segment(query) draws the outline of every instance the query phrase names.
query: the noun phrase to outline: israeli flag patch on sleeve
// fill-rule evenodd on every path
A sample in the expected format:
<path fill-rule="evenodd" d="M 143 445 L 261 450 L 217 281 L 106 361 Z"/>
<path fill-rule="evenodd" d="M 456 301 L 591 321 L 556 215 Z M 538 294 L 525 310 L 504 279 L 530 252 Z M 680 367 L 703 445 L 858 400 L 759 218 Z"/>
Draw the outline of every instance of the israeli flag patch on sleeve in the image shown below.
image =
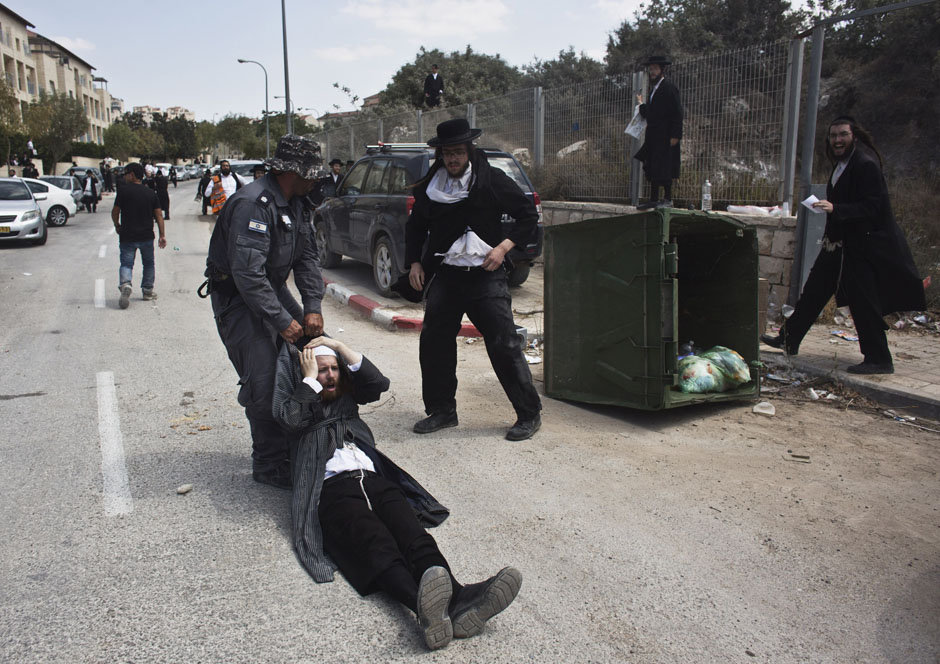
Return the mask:
<path fill-rule="evenodd" d="M 267 232 L 267 224 L 264 222 L 256 220 L 250 220 L 248 225 L 248 229 L 259 233 L 266 234 Z"/>

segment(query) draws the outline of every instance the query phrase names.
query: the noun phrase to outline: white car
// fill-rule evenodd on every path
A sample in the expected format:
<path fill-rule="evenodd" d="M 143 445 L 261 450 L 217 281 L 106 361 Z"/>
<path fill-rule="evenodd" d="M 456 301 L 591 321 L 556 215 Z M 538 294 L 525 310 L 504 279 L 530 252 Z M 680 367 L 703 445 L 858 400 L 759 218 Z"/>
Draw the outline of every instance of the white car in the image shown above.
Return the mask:
<path fill-rule="evenodd" d="M 49 226 L 62 226 L 66 224 L 70 216 L 74 216 L 77 212 L 77 206 L 71 191 L 59 187 L 49 182 L 30 178 L 21 178 L 33 194 L 40 207 L 42 214 Z"/>

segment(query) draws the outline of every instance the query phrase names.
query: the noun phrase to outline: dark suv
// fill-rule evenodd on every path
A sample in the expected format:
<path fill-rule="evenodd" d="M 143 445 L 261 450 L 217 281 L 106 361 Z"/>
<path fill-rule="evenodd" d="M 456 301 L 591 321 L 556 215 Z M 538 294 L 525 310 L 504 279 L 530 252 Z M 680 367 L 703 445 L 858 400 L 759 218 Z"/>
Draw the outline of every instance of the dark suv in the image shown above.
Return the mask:
<path fill-rule="evenodd" d="M 368 147 L 366 156 L 359 159 L 336 187 L 336 192 L 316 209 L 314 220 L 321 264 L 325 268 L 337 267 L 344 256 L 372 265 L 375 285 L 383 295 L 391 295 L 390 289 L 404 269 L 405 245 L 405 226 L 415 200 L 408 187 L 423 177 L 429 169 L 434 157 L 434 149 L 422 144 L 387 144 Z M 507 254 L 513 266 L 508 276 L 509 286 L 519 286 L 527 279 L 532 260 L 541 256 L 543 237 L 540 198 L 518 162 L 510 153 L 499 150 L 483 148 L 490 165 L 508 174 L 534 202 L 539 212 L 539 223 L 536 235 L 524 247 L 515 247 Z M 516 221 L 505 214 L 503 224 L 512 224 Z"/>

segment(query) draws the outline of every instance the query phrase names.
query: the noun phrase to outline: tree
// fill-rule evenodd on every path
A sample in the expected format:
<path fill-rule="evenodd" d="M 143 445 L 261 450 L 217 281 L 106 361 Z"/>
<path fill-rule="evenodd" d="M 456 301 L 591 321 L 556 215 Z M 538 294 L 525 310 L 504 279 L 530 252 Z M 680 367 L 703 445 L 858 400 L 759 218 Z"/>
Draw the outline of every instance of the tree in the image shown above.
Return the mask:
<path fill-rule="evenodd" d="M 128 125 L 132 130 L 136 130 L 148 128 L 148 126 L 141 112 L 125 112 L 123 115 L 115 119 L 114 122 L 120 122 Z"/>
<path fill-rule="evenodd" d="M 126 123 L 120 122 L 115 122 L 104 131 L 104 139 L 106 152 L 110 155 L 122 161 L 127 161 L 136 152 L 137 140 L 136 134 Z"/>
<path fill-rule="evenodd" d="M 195 123 L 182 117 L 178 117 L 168 120 L 164 114 L 159 123 L 154 122 L 153 129 L 163 136 L 165 143 L 166 156 L 171 159 L 177 159 L 195 156 L 197 152 L 196 142 Z"/>
<path fill-rule="evenodd" d="M 20 107 L 19 102 L 12 87 L 4 81 L 0 85 L 0 135 L 6 144 L 6 163 L 9 163 L 12 151 L 11 142 L 12 136 L 22 130 L 22 124 L 20 118 Z"/>
<path fill-rule="evenodd" d="M 201 121 L 196 124 L 194 131 L 194 137 L 197 154 L 206 151 L 216 144 L 217 140 L 217 129 L 216 125 L 208 121 Z"/>
<path fill-rule="evenodd" d="M 507 64 L 498 53 L 494 56 L 477 53 L 468 45 L 464 51 L 447 54 L 437 49 L 428 51 L 422 46 L 414 61 L 401 67 L 384 90 L 379 106 L 382 112 L 396 112 L 404 107 L 421 108 L 424 102 L 423 84 L 432 64 L 438 64 L 445 81 L 444 100 L 448 106 L 468 103 L 500 95 L 523 86 L 524 82 L 522 74 L 515 68 Z"/>
<path fill-rule="evenodd" d="M 792 10 L 788 0 L 651 0 L 636 11 L 632 21 L 625 21 L 609 36 L 606 55 L 607 74 L 613 76 L 635 71 L 644 58 L 654 54 L 663 54 L 671 57 L 673 61 L 692 58 L 707 53 L 743 48 L 792 36 L 806 19 L 805 12 Z"/>
<path fill-rule="evenodd" d="M 141 157 L 151 160 L 165 155 L 165 143 L 163 137 L 154 130 L 147 128 L 135 131 L 136 143 L 136 149 Z"/>
<path fill-rule="evenodd" d="M 82 103 L 63 94 L 47 94 L 43 91 L 38 99 L 31 102 L 26 113 L 26 124 L 31 136 L 44 147 L 44 160 L 49 159 L 54 172 L 55 165 L 67 154 L 72 141 L 87 131 L 89 125 Z"/>
<path fill-rule="evenodd" d="M 570 45 L 567 50 L 562 49 L 555 60 L 534 60 L 531 64 L 523 66 L 525 86 L 532 87 L 555 88 L 602 78 L 604 74 L 604 65 L 581 52 L 577 55 Z"/>

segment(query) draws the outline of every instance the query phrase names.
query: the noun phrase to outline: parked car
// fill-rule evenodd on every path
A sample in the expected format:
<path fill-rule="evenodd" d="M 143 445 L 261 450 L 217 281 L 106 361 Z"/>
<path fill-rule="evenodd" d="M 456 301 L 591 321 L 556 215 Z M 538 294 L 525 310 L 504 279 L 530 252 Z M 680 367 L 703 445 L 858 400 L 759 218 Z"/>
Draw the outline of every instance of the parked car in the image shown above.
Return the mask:
<path fill-rule="evenodd" d="M 65 226 L 70 216 L 74 216 L 77 212 L 77 207 L 71 191 L 59 187 L 52 183 L 30 178 L 22 178 L 37 200 L 47 224 L 51 226 Z M 42 199 L 38 194 L 47 194 Z"/>
<path fill-rule="evenodd" d="M 47 240 L 47 227 L 37 200 L 45 198 L 46 194 L 33 194 L 21 178 L 0 178 L 0 241 L 29 241 L 36 245 L 44 245 Z"/>
<path fill-rule="evenodd" d="M 263 160 L 255 160 L 231 160 L 229 161 L 232 172 L 238 177 L 243 185 L 250 183 L 253 179 L 253 168 L 258 165 L 263 165 Z"/>
<path fill-rule="evenodd" d="M 103 175 L 97 167 L 74 166 L 69 169 L 68 174 L 76 176 L 83 181 L 89 171 L 93 173 L 99 184 L 103 182 Z"/>
<path fill-rule="evenodd" d="M 344 255 L 371 265 L 376 286 L 383 295 L 390 295 L 392 287 L 404 270 L 405 250 L 405 225 L 414 202 L 408 186 L 424 177 L 433 161 L 433 149 L 415 144 L 386 144 L 368 148 L 366 156 L 359 159 L 339 183 L 335 192 L 324 192 L 328 197 L 315 211 L 314 220 L 321 265 L 326 268 L 338 267 Z M 514 247 L 507 255 L 513 266 L 508 276 L 509 286 L 520 286 L 528 277 L 532 261 L 541 255 L 543 238 L 540 198 L 521 166 L 511 154 L 500 150 L 485 148 L 484 152 L 490 164 L 508 174 L 533 201 L 539 213 L 539 223 L 534 237 L 524 247 Z M 506 230 L 516 220 L 504 214 L 503 223 Z"/>
<path fill-rule="evenodd" d="M 78 210 L 82 209 L 82 199 L 83 195 L 82 182 L 78 177 L 69 175 L 41 175 L 38 179 L 44 182 L 48 182 L 62 189 L 68 190 L 75 203 Z"/>

